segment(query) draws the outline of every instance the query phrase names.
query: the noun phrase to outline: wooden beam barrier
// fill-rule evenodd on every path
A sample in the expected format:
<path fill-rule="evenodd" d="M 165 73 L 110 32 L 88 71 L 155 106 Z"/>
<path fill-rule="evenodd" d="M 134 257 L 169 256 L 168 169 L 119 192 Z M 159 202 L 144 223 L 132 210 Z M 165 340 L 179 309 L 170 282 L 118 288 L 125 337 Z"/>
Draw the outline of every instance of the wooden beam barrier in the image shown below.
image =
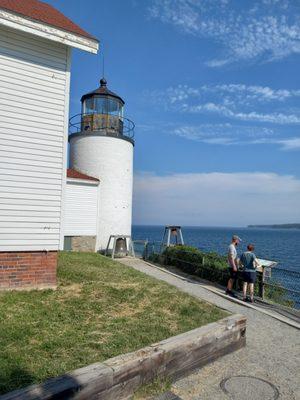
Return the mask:
<path fill-rule="evenodd" d="M 96 363 L 61 376 L 47 380 L 43 383 L 18 390 L 0 396 L 0 400 L 94 400 L 98 399 L 109 400 L 126 399 L 143 384 L 151 382 L 154 378 L 169 378 L 174 380 L 227 354 L 243 347 L 246 343 L 246 317 L 237 314 L 225 318 L 221 320 L 167 339 L 134 352 L 121 355 L 107 360 L 102 363 Z"/>

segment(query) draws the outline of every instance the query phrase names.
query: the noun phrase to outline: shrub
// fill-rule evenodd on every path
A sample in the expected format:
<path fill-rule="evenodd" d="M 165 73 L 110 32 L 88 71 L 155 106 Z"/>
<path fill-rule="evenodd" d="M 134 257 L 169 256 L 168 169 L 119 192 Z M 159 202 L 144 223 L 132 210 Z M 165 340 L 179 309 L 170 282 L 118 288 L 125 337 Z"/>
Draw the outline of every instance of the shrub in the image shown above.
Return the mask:
<path fill-rule="evenodd" d="M 176 246 L 167 248 L 163 253 L 164 261 L 165 265 L 172 265 L 189 274 L 192 274 L 211 281 L 226 285 L 229 276 L 226 257 L 218 255 L 219 254 L 213 252 L 209 253 L 203 252 L 200 250 L 191 246 Z"/>
<path fill-rule="evenodd" d="M 147 259 L 152 262 L 155 263 L 159 263 L 160 261 L 160 255 L 156 253 L 153 253 L 152 255 L 151 253 Z"/>
<path fill-rule="evenodd" d="M 197 249 L 193 247 L 189 246 L 176 246 L 172 247 L 168 247 L 163 251 L 164 262 L 167 266 L 171 264 L 181 269 L 185 272 L 192 274 L 195 274 L 198 266 L 201 266 L 203 262 L 203 256 L 201 252 Z"/>

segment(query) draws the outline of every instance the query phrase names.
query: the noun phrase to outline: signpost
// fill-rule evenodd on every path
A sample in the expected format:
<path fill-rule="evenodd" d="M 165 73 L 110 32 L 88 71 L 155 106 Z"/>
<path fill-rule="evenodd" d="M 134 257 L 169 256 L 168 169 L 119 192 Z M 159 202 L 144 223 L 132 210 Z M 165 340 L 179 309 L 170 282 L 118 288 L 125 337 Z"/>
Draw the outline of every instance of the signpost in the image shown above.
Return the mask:
<path fill-rule="evenodd" d="M 270 260 L 262 259 L 257 258 L 258 263 L 259 261 L 260 267 L 257 268 L 257 271 L 261 273 L 259 284 L 259 293 L 262 300 L 264 299 L 265 283 L 265 278 L 270 278 L 271 276 L 271 272 L 272 268 L 276 266 L 278 263 L 278 262 Z"/>

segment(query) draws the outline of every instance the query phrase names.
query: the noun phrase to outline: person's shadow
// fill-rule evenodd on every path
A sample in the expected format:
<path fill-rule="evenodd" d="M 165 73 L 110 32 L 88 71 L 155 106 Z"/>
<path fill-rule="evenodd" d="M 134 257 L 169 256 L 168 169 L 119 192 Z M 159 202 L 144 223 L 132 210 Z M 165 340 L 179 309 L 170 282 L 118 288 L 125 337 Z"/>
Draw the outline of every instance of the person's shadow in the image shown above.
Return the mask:
<path fill-rule="evenodd" d="M 4 374 L 0 369 L 0 400 L 22 399 L 27 400 L 38 400 L 42 399 L 63 400 L 71 399 L 80 389 L 80 384 L 72 377 L 67 374 L 60 377 L 47 380 L 37 386 L 33 385 L 28 387 L 26 386 L 31 385 L 36 381 L 37 378 L 21 367 L 15 366 L 7 373 Z M 19 390 L 22 390 L 22 394 L 18 395 Z"/>

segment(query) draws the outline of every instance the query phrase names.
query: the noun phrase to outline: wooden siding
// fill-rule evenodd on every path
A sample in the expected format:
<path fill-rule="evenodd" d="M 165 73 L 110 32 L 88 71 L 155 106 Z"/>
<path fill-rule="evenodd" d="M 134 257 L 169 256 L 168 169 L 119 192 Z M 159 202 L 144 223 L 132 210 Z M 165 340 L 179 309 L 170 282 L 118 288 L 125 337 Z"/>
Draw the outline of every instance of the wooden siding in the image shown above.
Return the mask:
<path fill-rule="evenodd" d="M 68 113 L 69 79 L 69 51 L 67 46 L 1 26 L 0 27 L 0 251 L 58 250 L 60 245 L 62 210 L 62 190 L 65 180 L 65 150 L 66 124 Z"/>
<path fill-rule="evenodd" d="M 98 194 L 99 186 L 94 184 L 72 182 L 68 181 L 66 187 L 66 204 L 64 226 L 64 236 L 95 236 L 97 233 L 97 214 Z"/>

